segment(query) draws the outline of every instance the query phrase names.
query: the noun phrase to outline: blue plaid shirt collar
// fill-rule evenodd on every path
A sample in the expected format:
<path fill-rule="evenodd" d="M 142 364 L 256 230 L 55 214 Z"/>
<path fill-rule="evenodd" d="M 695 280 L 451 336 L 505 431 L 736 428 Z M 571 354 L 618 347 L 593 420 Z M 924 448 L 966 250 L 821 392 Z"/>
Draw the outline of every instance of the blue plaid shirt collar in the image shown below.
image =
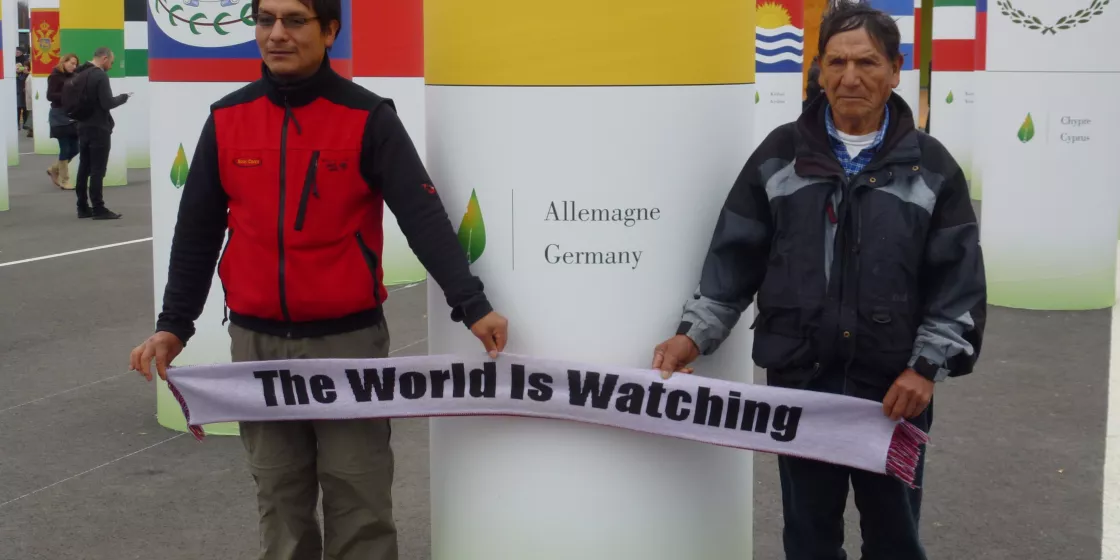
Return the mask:
<path fill-rule="evenodd" d="M 861 172 L 871 161 L 878 150 L 882 145 L 890 120 L 890 107 L 886 107 L 883 122 L 871 146 L 860 152 L 855 158 L 851 157 L 846 146 L 840 138 L 833 119 L 830 106 L 826 106 L 826 127 L 834 153 L 842 165 L 847 175 L 852 176 Z"/>

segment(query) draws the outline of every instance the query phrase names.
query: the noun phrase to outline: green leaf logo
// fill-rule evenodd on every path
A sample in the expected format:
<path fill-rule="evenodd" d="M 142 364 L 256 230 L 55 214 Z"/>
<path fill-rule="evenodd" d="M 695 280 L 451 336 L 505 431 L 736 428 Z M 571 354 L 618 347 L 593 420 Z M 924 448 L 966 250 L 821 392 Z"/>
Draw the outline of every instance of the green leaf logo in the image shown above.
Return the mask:
<path fill-rule="evenodd" d="M 951 90 L 945 100 L 947 104 L 952 104 L 954 100 L 954 96 Z"/>
<path fill-rule="evenodd" d="M 1035 135 L 1035 127 L 1032 116 L 1029 112 L 1026 118 L 1018 131 L 1017 136 L 1020 141 L 1027 144 Z"/>
<path fill-rule="evenodd" d="M 472 264 L 480 258 L 485 248 L 486 240 L 486 230 L 476 193 L 473 189 L 467 209 L 462 219 L 458 232 L 458 237 L 460 244 L 466 255 L 469 263 Z"/>
<path fill-rule="evenodd" d="M 757 105 L 760 101 L 760 96 L 757 90 L 756 89 L 755 98 L 755 102 Z"/>
<path fill-rule="evenodd" d="M 185 185 L 189 171 L 189 167 L 185 152 L 182 144 L 180 144 L 175 158 L 172 165 L 170 176 L 172 184 L 177 188 L 181 188 Z"/>
<path fill-rule="evenodd" d="M 35 95 L 34 99 L 37 100 L 41 99 L 40 98 L 39 92 L 36 92 Z"/>

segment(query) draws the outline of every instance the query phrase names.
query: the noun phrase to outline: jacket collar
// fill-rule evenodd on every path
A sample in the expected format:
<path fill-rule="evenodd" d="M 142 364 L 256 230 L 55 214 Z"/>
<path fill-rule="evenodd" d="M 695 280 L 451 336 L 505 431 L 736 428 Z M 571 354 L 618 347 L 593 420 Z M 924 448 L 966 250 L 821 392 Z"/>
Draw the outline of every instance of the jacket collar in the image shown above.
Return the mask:
<path fill-rule="evenodd" d="M 325 54 L 323 60 L 317 72 L 308 78 L 295 81 L 282 81 L 269 71 L 266 65 L 261 61 L 262 78 L 268 98 L 278 105 L 294 107 L 306 105 L 322 95 L 326 87 L 338 76 L 331 68 L 329 56 Z"/>
<path fill-rule="evenodd" d="M 822 93 L 808 106 L 795 123 L 796 135 L 795 147 L 796 159 L 795 170 L 799 176 L 845 177 L 844 169 L 833 151 L 826 124 L 827 98 Z M 903 163 L 917 163 L 921 156 L 915 120 L 911 109 L 898 94 L 892 92 L 887 104 L 891 116 L 880 148 L 865 170 L 874 171 L 888 164 Z"/>

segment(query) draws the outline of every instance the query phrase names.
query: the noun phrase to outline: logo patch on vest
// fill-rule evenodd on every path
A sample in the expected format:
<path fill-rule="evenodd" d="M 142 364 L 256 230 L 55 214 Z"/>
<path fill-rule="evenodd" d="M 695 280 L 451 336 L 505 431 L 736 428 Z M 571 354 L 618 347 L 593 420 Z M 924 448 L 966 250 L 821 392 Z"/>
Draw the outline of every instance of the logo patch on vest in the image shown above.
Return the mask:
<path fill-rule="evenodd" d="M 328 171 L 333 172 L 343 171 L 347 169 L 349 164 L 345 159 L 321 159 L 322 163 Z"/>
<path fill-rule="evenodd" d="M 247 168 L 252 167 L 256 167 L 261 166 L 262 162 L 260 158 L 239 157 L 234 159 L 234 164 L 240 167 Z"/>

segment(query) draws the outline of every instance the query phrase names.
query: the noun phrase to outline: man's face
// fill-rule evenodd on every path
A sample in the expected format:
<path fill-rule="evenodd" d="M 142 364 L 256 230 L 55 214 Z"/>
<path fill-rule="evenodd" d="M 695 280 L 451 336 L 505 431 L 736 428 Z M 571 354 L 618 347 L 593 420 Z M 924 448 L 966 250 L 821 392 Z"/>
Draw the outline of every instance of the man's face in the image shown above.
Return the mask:
<path fill-rule="evenodd" d="M 835 118 L 848 122 L 876 122 L 882 113 L 893 89 L 899 85 L 901 60 L 891 61 L 875 44 L 865 29 L 860 28 L 835 35 L 827 43 L 821 66 L 820 83 L 824 88 Z"/>
<path fill-rule="evenodd" d="M 321 64 L 327 48 L 333 45 L 338 31 L 338 21 L 330 22 L 330 28 L 324 33 L 323 22 L 319 21 L 313 10 L 299 0 L 260 0 L 256 40 L 265 64 L 272 73 L 280 76 L 301 78 L 314 74 Z"/>
<path fill-rule="evenodd" d="M 95 60 L 95 64 L 105 71 L 107 72 L 111 70 L 113 66 L 115 58 L 115 54 L 111 54 L 103 58 L 99 58 Z"/>

